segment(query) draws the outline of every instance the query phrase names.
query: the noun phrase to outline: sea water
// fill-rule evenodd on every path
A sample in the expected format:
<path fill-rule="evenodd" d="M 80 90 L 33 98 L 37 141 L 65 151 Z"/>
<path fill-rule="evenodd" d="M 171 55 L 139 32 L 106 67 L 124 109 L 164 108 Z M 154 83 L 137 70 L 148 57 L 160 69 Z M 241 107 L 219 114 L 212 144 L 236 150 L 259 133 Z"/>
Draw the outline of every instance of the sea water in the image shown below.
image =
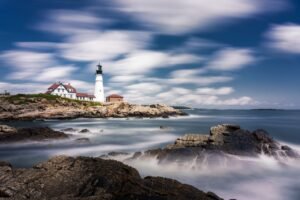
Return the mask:
<path fill-rule="evenodd" d="M 0 160 L 10 161 L 15 167 L 28 167 L 45 160 L 55 155 L 90 156 L 99 156 L 113 151 L 118 152 L 133 152 L 162 147 L 173 142 L 177 138 L 186 133 L 208 134 L 211 126 L 224 123 L 239 124 L 243 128 L 251 130 L 262 128 L 268 131 L 275 139 L 300 151 L 300 111 L 282 110 L 214 110 L 195 109 L 186 111 L 190 115 L 185 117 L 174 117 L 167 119 L 158 118 L 154 119 L 137 119 L 133 118 L 125 119 L 85 119 L 63 120 L 52 120 L 28 122 L 12 122 L 6 124 L 18 127 L 48 126 L 56 130 L 68 128 L 73 128 L 78 131 L 68 133 L 75 135 L 71 139 L 65 141 L 33 142 L 0 146 Z M 212 191 L 226 199 L 233 198 L 244 200 L 280 200 L 285 199 L 300 200 L 300 162 L 288 159 L 281 162 L 262 154 L 259 158 L 235 157 L 229 160 L 225 159 L 220 163 L 213 166 L 205 162 L 196 166 L 193 160 L 180 167 L 173 163 L 158 166 L 156 159 L 145 160 L 125 161 L 125 157 L 120 156 L 115 158 L 138 169 L 142 176 L 162 176 L 176 179 L 184 183 L 190 184 L 204 191 Z M 75 138 L 89 138 L 90 143 L 83 144 L 75 143 Z M 90 133 L 79 133 L 84 128 L 90 129 Z"/>

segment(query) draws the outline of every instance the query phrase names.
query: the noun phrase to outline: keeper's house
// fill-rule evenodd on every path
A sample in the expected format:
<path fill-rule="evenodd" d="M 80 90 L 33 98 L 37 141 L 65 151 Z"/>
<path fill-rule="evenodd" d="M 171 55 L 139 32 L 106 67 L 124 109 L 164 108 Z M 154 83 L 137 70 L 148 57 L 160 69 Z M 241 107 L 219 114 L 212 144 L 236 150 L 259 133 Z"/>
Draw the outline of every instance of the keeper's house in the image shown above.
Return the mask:
<path fill-rule="evenodd" d="M 59 82 L 52 84 L 48 89 L 46 93 L 47 94 L 55 95 L 67 98 L 79 100 L 88 101 L 94 101 L 95 97 L 95 96 L 90 94 L 84 93 L 78 93 L 76 89 L 69 83 L 66 83 Z"/>
<path fill-rule="evenodd" d="M 106 102 L 123 102 L 124 97 L 117 94 L 113 94 L 106 97 Z"/>

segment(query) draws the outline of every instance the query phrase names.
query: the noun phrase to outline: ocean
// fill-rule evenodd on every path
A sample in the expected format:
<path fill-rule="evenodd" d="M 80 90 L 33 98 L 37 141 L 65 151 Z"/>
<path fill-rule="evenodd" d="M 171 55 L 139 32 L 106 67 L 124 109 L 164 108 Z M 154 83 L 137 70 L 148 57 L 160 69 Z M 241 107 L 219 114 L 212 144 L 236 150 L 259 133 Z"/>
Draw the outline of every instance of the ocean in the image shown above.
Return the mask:
<path fill-rule="evenodd" d="M 191 109 L 186 111 L 190 116 L 179 117 L 148 119 L 149 118 L 139 119 L 132 118 L 126 119 L 84 119 L 62 120 L 53 120 L 26 122 L 10 122 L 5 124 L 19 127 L 48 126 L 56 130 L 68 128 L 73 128 L 77 130 L 74 134 L 74 138 L 90 138 L 90 144 L 79 144 L 71 140 L 65 141 L 33 142 L 20 144 L 0 145 L 0 160 L 10 161 L 15 167 L 29 167 L 54 155 L 89 156 L 99 156 L 111 152 L 133 152 L 162 147 L 174 142 L 176 138 L 188 133 L 208 134 L 211 126 L 224 123 L 237 124 L 247 130 L 263 129 L 267 130 L 271 136 L 282 143 L 289 145 L 300 152 L 300 111 L 286 110 L 217 110 Z M 224 159 L 222 164 L 212 166 L 205 162 L 200 166 L 194 166 L 193 160 L 181 167 L 174 164 L 160 166 L 155 159 L 148 160 L 126 161 L 126 163 L 138 169 L 142 176 L 162 176 L 176 179 L 184 183 L 190 184 L 204 191 L 212 191 L 225 199 L 254 200 L 300 200 L 300 162 L 288 159 L 281 163 L 272 158 L 262 155 L 258 158 L 237 157 L 234 162 Z M 79 131 L 85 128 L 89 129 L 90 133 L 80 133 Z M 121 155 L 118 160 L 124 160 Z"/>

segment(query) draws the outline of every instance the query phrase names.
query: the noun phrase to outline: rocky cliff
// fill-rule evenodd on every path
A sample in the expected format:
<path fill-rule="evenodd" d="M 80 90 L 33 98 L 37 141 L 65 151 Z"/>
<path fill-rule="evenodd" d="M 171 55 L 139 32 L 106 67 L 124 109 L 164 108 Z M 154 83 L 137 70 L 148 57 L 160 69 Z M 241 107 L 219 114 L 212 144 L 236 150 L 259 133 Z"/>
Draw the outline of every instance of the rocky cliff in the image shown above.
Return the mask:
<path fill-rule="evenodd" d="M 170 116 L 186 115 L 182 112 L 169 106 L 158 104 L 145 106 L 139 105 L 135 105 L 123 102 L 119 103 L 103 104 L 92 102 L 85 102 L 67 99 L 56 96 L 46 95 L 15 95 L 17 96 L 4 97 L 0 98 L 0 120 L 23 120 L 46 119 L 66 119 L 83 117 L 84 118 L 103 118 L 114 117 L 118 118 L 137 117 L 162 117 L 166 118 Z"/>
<path fill-rule="evenodd" d="M 189 200 L 193 199 L 206 200 L 222 200 L 218 196 L 211 192 L 205 193 L 189 185 L 183 184 L 171 179 L 156 177 L 151 177 L 141 178 L 137 170 L 133 168 L 116 161 L 110 160 L 105 160 L 98 158 L 78 157 L 76 158 L 63 156 L 59 156 L 51 159 L 46 162 L 37 165 L 29 169 L 15 169 L 8 163 L 4 162 L 0 162 L 0 199 L 15 200 L 31 199 L 32 200 L 155 200 Z"/>

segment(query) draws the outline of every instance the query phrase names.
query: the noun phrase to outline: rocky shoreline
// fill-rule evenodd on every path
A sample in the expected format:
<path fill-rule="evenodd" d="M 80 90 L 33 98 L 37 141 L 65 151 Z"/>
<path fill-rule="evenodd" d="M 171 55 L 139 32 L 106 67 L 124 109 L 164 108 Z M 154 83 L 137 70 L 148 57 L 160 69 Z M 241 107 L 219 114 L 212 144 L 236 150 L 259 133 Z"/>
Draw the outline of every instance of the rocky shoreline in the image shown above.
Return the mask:
<path fill-rule="evenodd" d="M 136 117 L 141 118 L 145 117 L 150 118 L 158 117 L 167 118 L 171 116 L 182 116 L 187 114 L 185 113 L 166 105 L 159 104 L 147 105 L 140 105 L 130 104 L 125 102 L 104 104 L 92 102 L 87 102 L 77 101 L 49 95 L 38 95 L 34 96 L 26 95 L 15 95 L 17 96 L 4 97 L 0 98 L 0 121 L 17 120 L 32 120 L 55 119 L 63 119 L 86 118 L 121 118 Z"/>
<path fill-rule="evenodd" d="M 189 200 L 193 199 L 210 200 L 222 200 L 217 195 L 211 192 L 206 193 L 197 189 L 192 186 L 181 183 L 175 180 L 159 177 L 148 177 L 142 178 L 137 170 L 120 162 L 111 160 L 105 160 L 100 158 L 78 157 L 76 158 L 64 156 L 57 156 L 47 161 L 34 166 L 28 169 L 13 168 L 10 163 L 0 162 L 0 198 L 10 200 L 21 200 L 25 199 L 38 200 L 118 200 L 150 200 L 154 199 L 159 200 L 166 200 L 170 199 L 179 200 Z"/>

